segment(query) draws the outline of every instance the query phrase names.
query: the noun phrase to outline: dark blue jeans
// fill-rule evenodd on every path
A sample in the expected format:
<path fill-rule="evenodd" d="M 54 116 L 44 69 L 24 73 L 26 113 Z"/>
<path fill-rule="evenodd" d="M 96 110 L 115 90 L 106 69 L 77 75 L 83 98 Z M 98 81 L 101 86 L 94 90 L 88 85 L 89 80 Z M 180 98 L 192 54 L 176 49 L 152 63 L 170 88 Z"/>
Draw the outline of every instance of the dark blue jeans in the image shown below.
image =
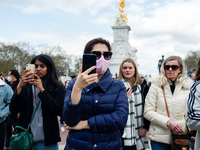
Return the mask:
<path fill-rule="evenodd" d="M 170 144 L 161 143 L 159 142 L 152 141 L 150 142 L 151 144 L 151 149 L 154 150 L 172 150 L 172 148 Z"/>
<path fill-rule="evenodd" d="M 46 146 L 45 147 L 44 142 L 37 142 L 39 143 L 34 143 L 34 150 L 58 150 L 58 143 L 53 144 Z"/>
<path fill-rule="evenodd" d="M 9 147 L 9 140 L 12 136 L 12 126 L 6 126 L 6 135 L 5 146 L 8 147 Z"/>
<path fill-rule="evenodd" d="M 194 141 L 193 140 L 189 140 L 190 148 L 192 150 L 194 150 L 194 146 L 192 145 L 194 145 Z"/>

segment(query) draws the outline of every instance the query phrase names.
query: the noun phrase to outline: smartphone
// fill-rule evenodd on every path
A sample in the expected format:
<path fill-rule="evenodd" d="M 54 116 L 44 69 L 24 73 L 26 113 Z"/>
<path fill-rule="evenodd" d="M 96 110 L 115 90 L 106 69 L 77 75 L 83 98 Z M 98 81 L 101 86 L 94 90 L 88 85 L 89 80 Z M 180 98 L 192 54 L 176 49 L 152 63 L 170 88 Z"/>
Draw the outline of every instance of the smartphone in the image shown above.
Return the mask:
<path fill-rule="evenodd" d="M 96 66 L 96 55 L 94 54 L 84 54 L 83 57 L 82 68 L 82 72 L 86 71 L 87 69 L 93 66 Z M 89 74 L 96 73 L 96 68 L 89 73 Z"/>
<path fill-rule="evenodd" d="M 132 93 L 136 91 L 137 89 L 137 85 L 136 84 L 132 86 Z M 130 88 L 127 89 L 127 90 L 128 91 Z"/>
<path fill-rule="evenodd" d="M 33 73 L 35 72 L 35 64 L 27 64 L 26 66 L 26 70 L 29 70 L 30 68 L 30 71 L 26 72 L 26 74 L 34 72 Z"/>

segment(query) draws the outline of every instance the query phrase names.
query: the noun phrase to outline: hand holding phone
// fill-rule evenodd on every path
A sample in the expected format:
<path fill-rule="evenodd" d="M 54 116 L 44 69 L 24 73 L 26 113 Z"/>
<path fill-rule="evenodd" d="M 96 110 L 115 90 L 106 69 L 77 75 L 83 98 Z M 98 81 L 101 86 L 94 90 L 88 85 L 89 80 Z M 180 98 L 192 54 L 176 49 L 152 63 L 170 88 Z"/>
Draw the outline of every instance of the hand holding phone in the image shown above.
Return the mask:
<path fill-rule="evenodd" d="M 23 73 L 23 76 L 22 74 L 21 79 L 17 87 L 17 94 L 19 95 L 20 94 L 22 89 L 25 85 L 27 83 L 29 83 L 29 79 L 32 79 L 31 75 L 25 76 L 28 74 L 29 74 L 33 72 L 34 74 L 35 70 L 35 65 L 33 64 L 28 64 L 25 66 L 25 70 Z M 26 71 L 26 70 L 30 70 L 28 71 Z"/>
<path fill-rule="evenodd" d="M 78 73 L 77 79 L 73 87 L 71 95 L 71 100 L 72 104 L 78 104 L 80 101 L 81 97 L 81 93 L 83 89 L 93 83 L 98 82 L 98 73 L 97 75 L 95 67 L 96 65 L 96 55 L 88 54 L 84 54 L 83 57 L 83 61 L 82 65 L 79 70 L 79 75 Z M 94 74 L 91 74 L 92 73 Z"/>
<path fill-rule="evenodd" d="M 84 54 L 83 57 L 83 59 L 82 72 L 86 71 L 88 69 L 93 66 L 96 66 L 96 55 L 92 54 Z M 89 74 L 96 73 L 96 68 L 89 73 Z"/>
<path fill-rule="evenodd" d="M 26 66 L 26 70 L 31 70 L 25 73 L 27 74 L 34 73 L 35 73 L 35 64 L 27 64 Z"/>
<path fill-rule="evenodd" d="M 136 91 L 137 89 L 137 84 L 136 84 L 132 86 L 132 93 Z M 127 90 L 128 91 L 130 88 L 127 89 Z"/>

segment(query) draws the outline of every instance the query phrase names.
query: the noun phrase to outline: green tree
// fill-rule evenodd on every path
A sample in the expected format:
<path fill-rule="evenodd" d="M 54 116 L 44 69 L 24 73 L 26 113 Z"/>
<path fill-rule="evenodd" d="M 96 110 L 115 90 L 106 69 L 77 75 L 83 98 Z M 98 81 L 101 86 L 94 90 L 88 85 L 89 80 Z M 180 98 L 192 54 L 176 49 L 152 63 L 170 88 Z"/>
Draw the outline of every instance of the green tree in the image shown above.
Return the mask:
<path fill-rule="evenodd" d="M 187 70 L 189 70 L 193 68 L 197 68 L 197 64 L 200 58 L 200 52 L 198 51 L 191 51 L 186 55 L 186 59 L 185 57 L 184 61 L 187 68 Z"/>
<path fill-rule="evenodd" d="M 81 66 L 82 62 L 82 57 L 80 56 L 75 56 L 74 63 L 75 61 L 74 66 L 75 69 L 74 70 L 75 75 L 78 75 L 80 66 Z"/>
<path fill-rule="evenodd" d="M 71 58 L 73 57 L 69 55 L 67 55 L 66 51 L 59 46 L 54 46 L 56 47 L 52 47 L 48 50 L 50 51 L 46 51 L 45 54 L 49 55 L 53 60 L 56 66 L 57 70 L 63 70 L 61 71 L 66 72 L 69 67 L 70 67 L 70 63 L 72 60 Z"/>
<path fill-rule="evenodd" d="M 24 67 L 27 63 L 30 63 L 31 59 L 35 56 L 42 53 L 45 54 L 49 55 L 53 60 L 58 70 L 63 70 L 61 71 L 66 72 L 66 69 L 69 68 L 71 60 L 71 56 L 68 56 L 64 50 L 59 46 L 55 46 L 51 47 L 44 44 L 43 44 L 36 46 L 30 44 L 25 42 L 20 42 L 11 44 L 0 43 L 0 71 L 1 73 L 5 73 L 7 74 L 10 69 L 16 69 L 22 74 Z"/>
<path fill-rule="evenodd" d="M 26 63 L 28 63 L 30 55 L 29 55 L 28 51 L 20 49 L 19 45 L 18 44 L 20 43 L 15 44 L 11 44 L 7 45 L 3 43 L 0 43 L 0 71 L 4 73 L 9 73 L 7 72 L 11 69 L 15 69 L 19 70 L 19 72 L 23 71 L 23 69 Z"/>

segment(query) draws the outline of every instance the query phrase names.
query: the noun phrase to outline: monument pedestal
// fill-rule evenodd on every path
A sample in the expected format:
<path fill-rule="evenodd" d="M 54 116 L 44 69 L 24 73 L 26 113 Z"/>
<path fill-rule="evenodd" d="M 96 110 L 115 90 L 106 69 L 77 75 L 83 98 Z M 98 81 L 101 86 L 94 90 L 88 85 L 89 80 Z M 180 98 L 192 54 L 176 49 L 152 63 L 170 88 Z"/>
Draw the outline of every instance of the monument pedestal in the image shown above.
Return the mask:
<path fill-rule="evenodd" d="M 129 31 L 131 30 L 130 26 L 128 26 L 124 19 L 121 16 L 117 21 L 116 19 L 116 23 L 112 28 L 114 32 L 114 41 L 112 45 L 112 51 L 113 53 L 111 61 L 110 68 L 109 66 L 111 72 L 113 76 L 113 78 L 116 78 L 116 74 L 119 75 L 119 68 L 122 61 L 127 58 L 132 58 L 135 62 L 137 65 L 136 59 L 137 61 L 136 53 L 137 51 L 134 47 L 133 49 L 129 43 Z"/>

